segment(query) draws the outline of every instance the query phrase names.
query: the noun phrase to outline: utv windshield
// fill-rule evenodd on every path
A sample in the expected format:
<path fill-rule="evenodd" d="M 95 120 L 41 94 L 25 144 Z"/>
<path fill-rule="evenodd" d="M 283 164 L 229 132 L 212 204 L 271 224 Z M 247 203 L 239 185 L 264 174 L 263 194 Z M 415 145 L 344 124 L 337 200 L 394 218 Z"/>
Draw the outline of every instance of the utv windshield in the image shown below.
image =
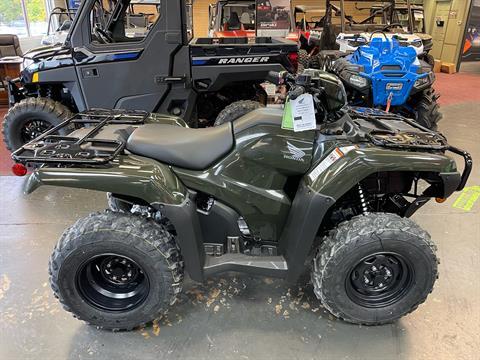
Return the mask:
<path fill-rule="evenodd" d="M 245 30 L 255 30 L 255 1 L 227 1 L 225 2 L 220 2 L 219 5 L 221 7 L 220 14 L 220 31 Z"/>
<path fill-rule="evenodd" d="M 340 31 L 344 32 L 344 31 L 348 32 L 352 31 L 357 32 L 368 32 L 376 30 L 382 30 L 387 24 L 385 13 L 391 5 L 389 2 L 373 1 L 344 1 L 344 20 L 345 28 Z M 330 1 L 331 11 L 331 23 L 338 28 L 342 23 L 341 1 Z"/>
<path fill-rule="evenodd" d="M 423 10 L 419 9 L 412 9 L 413 29 L 413 33 L 425 33 L 425 29 L 424 14 Z M 408 11 L 405 7 L 405 9 L 395 9 L 395 18 L 396 22 L 400 23 L 407 32 L 409 28 L 409 20 Z"/>
<path fill-rule="evenodd" d="M 160 16 L 161 4 L 161 0 L 118 0 L 99 0 L 95 2 L 90 15 L 91 33 L 92 42 L 101 44 L 108 43 L 129 42 L 140 41 L 145 38 Z"/>

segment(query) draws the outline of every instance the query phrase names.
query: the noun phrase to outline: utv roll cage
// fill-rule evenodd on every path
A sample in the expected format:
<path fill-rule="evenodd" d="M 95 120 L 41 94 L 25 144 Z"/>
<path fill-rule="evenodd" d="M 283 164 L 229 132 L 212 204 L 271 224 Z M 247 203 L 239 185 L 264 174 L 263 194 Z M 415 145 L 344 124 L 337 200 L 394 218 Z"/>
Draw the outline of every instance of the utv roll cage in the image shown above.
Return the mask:
<path fill-rule="evenodd" d="M 324 26 L 327 10 L 316 6 L 298 5 L 294 7 L 294 18 L 297 29 L 300 28 L 300 30 L 305 31 L 312 29 L 320 29 Z M 306 19 L 307 14 L 314 14 L 310 17 L 310 21 Z M 299 13 L 302 17 L 301 21 L 298 21 L 298 17 Z"/>
<path fill-rule="evenodd" d="M 124 31 L 122 20 L 123 15 L 136 4 L 145 4 L 150 5 L 161 4 L 161 0 L 148 0 L 144 1 L 126 0 L 109 0 L 101 2 L 103 6 L 107 2 L 112 9 L 111 12 L 106 12 L 106 14 L 110 16 L 104 24 L 103 30 L 110 31 L 114 34 L 117 27 L 120 31 Z M 83 13 L 90 11 L 91 3 L 94 1 L 82 1 L 77 11 L 77 16 L 74 17 L 71 27 L 72 31 L 68 33 L 65 43 L 66 46 L 76 45 L 73 43 L 83 44 L 86 37 L 91 35 L 84 33 L 84 29 L 80 29 L 83 31 L 73 31 L 76 29 L 81 27 L 76 24 L 81 21 L 85 21 L 89 16 Z M 193 13 L 190 8 L 193 4 L 193 0 L 176 0 L 182 2 L 184 6 L 181 6 L 181 18 L 184 20 L 181 22 L 182 30 L 182 34 L 189 34 L 188 39 L 186 37 L 182 40 L 185 45 L 193 35 L 193 29 L 188 28 L 192 23 L 192 19 L 188 20 L 187 17 L 192 17 Z"/>
<path fill-rule="evenodd" d="M 335 16 L 340 16 L 341 25 L 341 32 L 344 33 L 349 30 L 362 30 L 369 31 L 372 25 L 380 30 L 382 26 L 394 25 L 395 21 L 395 11 L 397 4 L 395 0 L 384 1 L 377 4 L 371 5 L 372 1 L 362 0 L 355 0 L 355 8 L 358 10 L 363 10 L 370 9 L 370 15 L 361 21 L 356 20 L 351 16 L 346 14 L 344 10 L 345 8 L 345 0 L 339 0 L 339 6 L 332 4 L 330 0 L 327 0 L 327 8 L 329 7 L 335 12 Z M 414 27 L 412 17 L 412 7 L 411 0 L 406 0 L 403 6 L 407 8 L 409 19 L 409 31 L 412 32 Z M 374 24 L 374 19 L 381 14 L 384 20 L 384 24 Z M 364 7 L 358 6 L 358 3 L 366 2 L 370 3 Z M 347 29 L 346 25 L 347 21 L 351 27 L 351 29 Z"/>
<path fill-rule="evenodd" d="M 62 31 L 69 30 L 75 16 L 76 12 L 75 10 L 68 10 L 64 8 L 59 7 L 55 7 L 50 13 L 48 21 L 47 30 L 47 36 L 57 31 Z M 65 19 L 62 22 L 62 18 Z"/>

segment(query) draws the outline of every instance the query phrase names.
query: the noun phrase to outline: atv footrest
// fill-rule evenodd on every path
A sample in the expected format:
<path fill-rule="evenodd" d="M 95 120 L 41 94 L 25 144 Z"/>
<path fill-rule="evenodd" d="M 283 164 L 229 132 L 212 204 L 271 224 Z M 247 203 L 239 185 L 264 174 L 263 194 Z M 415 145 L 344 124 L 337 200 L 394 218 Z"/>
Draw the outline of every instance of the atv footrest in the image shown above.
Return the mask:
<path fill-rule="evenodd" d="M 288 269 L 287 262 L 283 256 L 253 256 L 236 253 L 228 253 L 221 256 L 211 257 L 213 256 L 207 256 L 205 261 L 204 270 L 205 275 L 209 276 L 219 272 L 232 271 L 244 272 L 282 278 L 286 276 Z"/>
<path fill-rule="evenodd" d="M 22 146 L 12 154 L 12 159 L 18 163 L 41 164 L 47 163 L 52 164 L 93 165 L 104 164 L 111 161 L 124 150 L 126 139 L 120 135 L 115 139 L 102 139 L 96 137 L 106 125 L 140 125 L 144 123 L 149 114 L 143 111 L 92 109 L 75 115 L 41 135 L 34 140 Z M 73 131 L 70 136 L 62 136 L 56 135 L 61 130 L 69 127 L 83 131 Z"/>

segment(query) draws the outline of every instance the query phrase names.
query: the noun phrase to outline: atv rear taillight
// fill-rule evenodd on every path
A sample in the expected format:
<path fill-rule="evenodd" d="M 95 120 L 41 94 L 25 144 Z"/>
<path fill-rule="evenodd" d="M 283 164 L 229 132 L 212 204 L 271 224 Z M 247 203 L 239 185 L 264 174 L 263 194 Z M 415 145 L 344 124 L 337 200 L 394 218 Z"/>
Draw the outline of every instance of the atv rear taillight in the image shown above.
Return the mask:
<path fill-rule="evenodd" d="M 12 171 L 14 175 L 19 176 L 24 176 L 27 174 L 28 170 L 26 166 L 22 164 L 18 163 L 17 163 L 12 166 Z"/>
<path fill-rule="evenodd" d="M 292 52 L 288 54 L 288 58 L 295 70 L 295 71 L 298 70 L 298 61 L 299 57 L 298 56 L 298 52 Z"/>

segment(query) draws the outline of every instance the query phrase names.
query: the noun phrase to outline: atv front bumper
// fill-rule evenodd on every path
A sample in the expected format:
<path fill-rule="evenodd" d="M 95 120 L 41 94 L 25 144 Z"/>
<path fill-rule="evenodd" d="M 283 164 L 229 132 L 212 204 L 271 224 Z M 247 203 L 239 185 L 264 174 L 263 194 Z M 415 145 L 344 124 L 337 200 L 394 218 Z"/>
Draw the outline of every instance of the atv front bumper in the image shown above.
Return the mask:
<path fill-rule="evenodd" d="M 465 166 L 459 182 L 456 186 L 457 182 L 451 184 L 453 188 L 452 193 L 455 191 L 461 191 L 464 189 L 472 170 L 473 164 L 473 160 L 471 156 L 468 152 L 465 151 L 452 146 L 449 146 L 447 150 L 452 152 L 463 157 L 465 164 Z M 447 184 L 445 184 L 445 187 L 447 187 Z"/>

